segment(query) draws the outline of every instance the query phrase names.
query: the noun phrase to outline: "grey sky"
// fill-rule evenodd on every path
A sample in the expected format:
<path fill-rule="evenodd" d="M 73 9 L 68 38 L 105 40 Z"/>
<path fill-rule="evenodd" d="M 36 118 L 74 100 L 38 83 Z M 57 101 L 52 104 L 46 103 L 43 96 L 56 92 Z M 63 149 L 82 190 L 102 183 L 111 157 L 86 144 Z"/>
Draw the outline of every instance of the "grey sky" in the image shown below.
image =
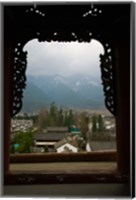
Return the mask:
<path fill-rule="evenodd" d="M 90 74 L 95 76 L 100 74 L 100 70 L 99 66 L 100 64 L 99 59 L 99 55 L 104 53 L 104 51 L 103 47 L 98 41 L 94 40 L 93 40 L 89 43 L 80 43 L 76 42 L 66 43 L 50 42 L 52 43 L 46 42 L 39 42 L 35 39 L 30 41 L 25 45 L 24 50 L 29 52 L 28 53 L 28 63 L 27 74 L 40 75 L 49 75 L 58 74 L 66 76 L 68 76 L 72 74 L 83 74 L 88 75 Z"/>

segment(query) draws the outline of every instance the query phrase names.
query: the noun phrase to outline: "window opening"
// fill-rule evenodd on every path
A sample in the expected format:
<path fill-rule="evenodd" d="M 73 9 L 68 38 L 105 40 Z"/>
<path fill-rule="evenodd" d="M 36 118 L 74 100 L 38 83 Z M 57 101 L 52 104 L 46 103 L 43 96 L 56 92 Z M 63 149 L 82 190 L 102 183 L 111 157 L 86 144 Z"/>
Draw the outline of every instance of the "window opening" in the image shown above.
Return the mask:
<path fill-rule="evenodd" d="M 41 44 L 34 40 L 27 43 L 24 48 L 23 56 L 26 56 L 25 50 L 28 50 L 28 62 L 26 88 L 24 92 L 24 95 L 22 112 L 18 113 L 12 120 L 12 132 L 11 153 L 15 155 L 22 153 L 44 153 L 42 154 L 61 153 L 94 152 L 116 149 L 115 126 L 115 121 L 114 117 L 105 107 L 100 68 L 99 56 L 98 54 L 101 54 L 101 59 L 104 59 L 104 50 L 102 46 L 98 41 L 94 40 L 89 44 L 73 42 L 69 43 L 62 43 L 54 42 L 50 43 L 46 42 Z M 23 71 L 25 69 L 26 62 L 19 61 L 24 65 Z M 95 51 L 97 51 L 97 61 L 94 59 L 96 55 Z M 73 31 L 71 36 L 76 37 L 76 35 Z M 110 58 L 106 58 L 104 62 L 108 62 Z M 111 163 L 110 167 L 115 166 L 115 163 Z M 31 50 L 33 49 L 35 53 L 31 55 Z M 83 168 L 85 167 L 84 163 L 80 163 Z M 22 83 L 26 79 L 23 75 Z M 104 45 L 109 49 L 109 44 Z M 18 48 L 22 45 L 18 42 Z M 23 88 L 25 84 L 19 84 Z M 89 47 L 94 46 L 93 50 Z M 43 48 L 39 49 L 38 45 Z M 53 35 L 57 35 L 56 31 Z M 44 61 L 40 62 L 44 57 Z M 91 59 L 94 62 L 91 64 Z M 18 55 L 17 49 L 15 51 Z M 38 58 L 38 52 L 40 53 Z M 17 59 L 15 56 L 15 62 Z"/>
<path fill-rule="evenodd" d="M 111 5 L 98 3 L 94 7 L 103 12 L 96 16 L 88 15 L 84 17 L 83 15 L 90 10 L 90 4 L 74 5 L 54 5 L 40 4 L 36 7 L 34 2 L 34 12 L 29 12 L 29 8 L 33 8 L 33 4 L 22 6 L 21 7 L 16 5 L 12 6 L 5 4 L 4 7 L 4 66 L 5 85 L 4 94 L 5 99 L 4 104 L 4 160 L 5 183 L 8 184 L 40 183 L 61 182 L 65 183 L 94 182 L 116 182 L 129 181 L 130 169 L 129 163 L 130 159 L 129 141 L 130 141 L 129 101 L 130 87 L 129 89 L 130 59 L 129 55 L 130 45 L 129 41 L 130 37 L 130 12 L 131 4 L 115 4 Z M 107 173 L 102 174 L 102 171 L 93 175 L 88 173 L 87 174 L 83 173 L 74 175 L 74 173 L 66 174 L 61 176 L 57 176 L 58 174 L 47 173 L 46 175 L 42 173 L 35 173 L 33 174 L 19 173 L 17 177 L 14 173 L 9 173 L 9 153 L 10 129 L 9 103 L 11 102 L 13 107 L 11 113 L 12 117 L 16 115 L 20 110 L 22 106 L 22 92 L 25 86 L 25 77 L 24 73 L 26 65 L 25 53 L 22 52 L 23 45 L 31 39 L 36 38 L 40 41 L 58 41 L 69 42 L 73 41 L 84 42 L 90 42 L 93 37 L 102 42 L 105 50 L 105 55 L 101 56 L 101 63 L 102 77 L 105 96 L 105 102 L 106 106 L 115 117 L 116 114 L 117 136 L 117 147 L 118 151 L 117 156 L 117 160 L 118 168 L 116 172 Z M 111 52 L 109 52 L 112 43 L 112 47 L 113 59 L 114 63 L 110 64 L 111 60 Z M 12 90 L 14 94 L 12 100 L 9 94 Z M 37 10 L 47 15 L 44 16 L 37 13 L 36 10 Z M 13 50 L 16 46 L 17 50 L 13 56 Z M 13 65 L 13 59 L 16 58 L 17 63 Z M 106 62 L 107 58 L 109 59 L 107 65 Z M 124 66 L 123 73 L 122 72 L 122 66 Z M 13 82 L 10 79 L 14 77 Z M 13 83 L 13 89 L 10 87 Z M 109 42 L 108 46 L 105 44 Z M 17 46 L 19 42 L 20 47 Z"/>

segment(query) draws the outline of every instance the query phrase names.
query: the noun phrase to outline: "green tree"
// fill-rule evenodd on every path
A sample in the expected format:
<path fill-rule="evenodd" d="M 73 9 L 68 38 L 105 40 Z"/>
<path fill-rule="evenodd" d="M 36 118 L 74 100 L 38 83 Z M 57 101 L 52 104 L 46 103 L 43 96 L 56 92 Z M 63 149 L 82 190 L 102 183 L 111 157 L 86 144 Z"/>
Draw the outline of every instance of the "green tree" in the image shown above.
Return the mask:
<path fill-rule="evenodd" d="M 104 131 L 105 129 L 105 127 L 103 119 L 101 115 L 98 115 L 98 120 L 97 118 L 98 122 L 98 130 L 100 131 Z"/>
<path fill-rule="evenodd" d="M 95 132 L 97 131 L 97 116 L 94 114 L 92 117 L 92 131 Z"/>
<path fill-rule="evenodd" d="M 74 123 L 74 117 L 73 110 L 71 108 L 69 111 L 69 126 L 72 126 Z"/>
<path fill-rule="evenodd" d="M 50 104 L 50 108 L 49 117 L 48 115 L 49 119 L 48 117 L 49 126 L 56 126 L 57 124 L 57 115 L 58 109 L 56 105 L 55 106 L 55 102 L 53 102 Z"/>
<path fill-rule="evenodd" d="M 67 112 L 65 112 L 65 120 L 64 125 L 67 126 L 70 130 L 70 128 L 74 123 L 74 117 L 73 110 L 71 109 Z"/>
<path fill-rule="evenodd" d="M 83 136 L 86 141 L 87 138 L 88 126 L 89 122 L 89 118 L 85 112 L 83 112 L 82 114 L 81 112 L 80 119 L 80 129 Z"/>
<path fill-rule="evenodd" d="M 33 144 L 33 132 L 29 131 L 28 132 L 24 132 L 16 133 L 12 139 L 12 144 L 13 146 L 17 145 L 18 147 L 14 149 L 16 151 L 20 153 L 30 153 L 31 150 L 30 149 Z"/>
<path fill-rule="evenodd" d="M 64 112 L 64 126 L 67 126 L 68 124 L 68 111 L 66 109 Z"/>
<path fill-rule="evenodd" d="M 64 126 L 64 120 L 63 109 L 61 107 L 58 111 L 57 116 L 57 126 Z"/>

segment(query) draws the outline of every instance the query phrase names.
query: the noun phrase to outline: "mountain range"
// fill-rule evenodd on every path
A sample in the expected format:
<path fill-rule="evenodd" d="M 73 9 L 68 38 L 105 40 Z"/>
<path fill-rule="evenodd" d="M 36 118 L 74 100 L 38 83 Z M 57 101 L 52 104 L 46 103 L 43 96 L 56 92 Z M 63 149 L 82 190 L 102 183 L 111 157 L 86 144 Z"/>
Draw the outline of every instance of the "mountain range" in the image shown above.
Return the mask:
<path fill-rule="evenodd" d="M 99 109 L 104 108 L 104 102 L 103 89 L 101 83 L 101 81 L 99 77 L 94 77 L 90 75 L 80 75 L 64 76 L 56 74 L 57 75 L 28 75 L 27 78 L 27 84 L 26 88 L 24 92 L 23 107 L 23 111 L 28 112 L 30 112 L 38 110 L 47 107 L 53 102 L 55 102 L 57 106 L 59 106 L 67 108 L 86 108 Z"/>

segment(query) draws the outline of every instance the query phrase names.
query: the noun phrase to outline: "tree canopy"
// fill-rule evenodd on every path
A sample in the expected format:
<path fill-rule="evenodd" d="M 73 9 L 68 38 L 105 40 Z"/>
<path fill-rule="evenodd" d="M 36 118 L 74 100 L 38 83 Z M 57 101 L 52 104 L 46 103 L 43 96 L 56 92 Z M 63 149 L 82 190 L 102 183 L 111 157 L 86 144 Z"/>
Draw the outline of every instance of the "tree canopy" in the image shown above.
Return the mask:
<path fill-rule="evenodd" d="M 30 153 L 31 151 L 31 149 L 30 149 L 33 144 L 33 132 L 31 131 L 26 131 L 28 132 L 23 132 L 17 133 L 13 136 L 12 141 L 12 153 L 16 152 L 21 153 Z"/>

